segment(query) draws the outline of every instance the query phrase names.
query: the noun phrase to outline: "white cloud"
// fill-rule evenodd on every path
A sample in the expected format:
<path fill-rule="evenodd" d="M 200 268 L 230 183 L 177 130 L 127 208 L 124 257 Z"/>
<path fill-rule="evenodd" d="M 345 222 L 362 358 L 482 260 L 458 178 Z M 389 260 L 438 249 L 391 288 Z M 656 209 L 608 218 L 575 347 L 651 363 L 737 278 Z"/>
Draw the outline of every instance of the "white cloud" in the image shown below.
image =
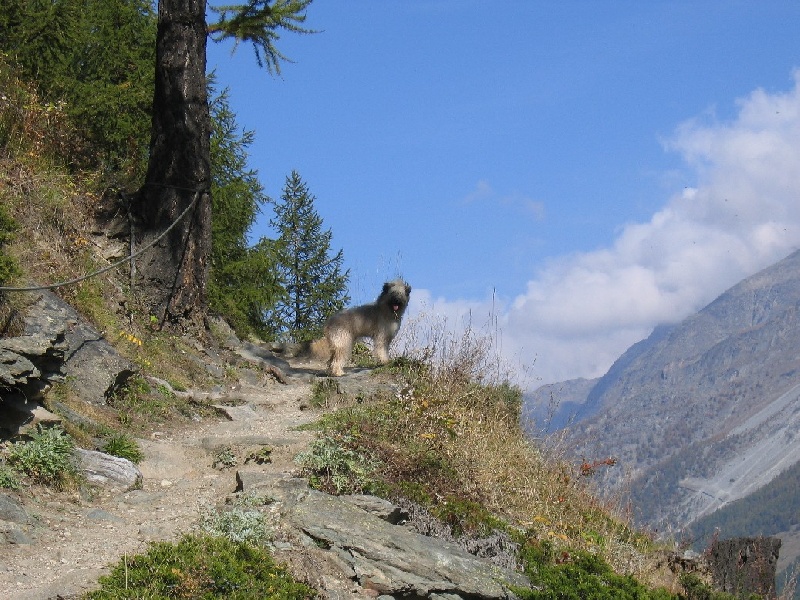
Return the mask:
<path fill-rule="evenodd" d="M 535 362 L 531 371 L 543 383 L 581 376 L 600 376 L 627 347 L 646 336 L 659 323 L 677 321 L 693 313 L 741 279 L 777 261 L 800 246 L 800 70 L 790 91 L 771 94 L 759 89 L 739 101 L 738 117 L 729 122 L 693 120 L 680 125 L 665 147 L 681 154 L 697 180 L 692 187 L 677 191 L 648 222 L 626 224 L 610 248 L 553 259 L 528 283 L 526 292 L 507 304 L 450 302 L 432 299 L 423 290 L 417 297 L 428 302 L 430 311 L 443 315 L 454 325 L 467 314 L 496 317 L 504 354 L 514 361 Z M 481 181 L 471 196 L 472 201 L 495 196 L 488 182 Z"/>

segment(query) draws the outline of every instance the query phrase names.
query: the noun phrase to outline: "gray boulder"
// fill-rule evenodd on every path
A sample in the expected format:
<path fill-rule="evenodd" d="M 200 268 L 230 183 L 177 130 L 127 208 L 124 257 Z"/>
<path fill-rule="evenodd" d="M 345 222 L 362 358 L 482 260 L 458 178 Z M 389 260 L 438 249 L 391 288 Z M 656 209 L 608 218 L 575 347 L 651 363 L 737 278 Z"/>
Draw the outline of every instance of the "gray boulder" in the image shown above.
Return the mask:
<path fill-rule="evenodd" d="M 106 340 L 103 335 L 90 325 L 69 305 L 52 292 L 42 291 L 31 305 L 27 307 L 23 322 L 23 330 L 20 336 L 0 339 L 0 387 L 9 390 L 2 396 L 11 396 L 10 390 L 17 390 L 28 399 L 40 400 L 53 383 L 67 381 L 80 399 L 97 404 L 103 404 L 111 393 L 125 383 L 137 370 L 134 364 L 120 356 Z"/>
<path fill-rule="evenodd" d="M 140 470 L 130 461 L 123 458 L 111 456 L 105 453 L 77 448 L 75 452 L 79 462 L 79 468 L 89 483 L 111 489 L 126 492 L 141 487 L 143 478 Z"/>

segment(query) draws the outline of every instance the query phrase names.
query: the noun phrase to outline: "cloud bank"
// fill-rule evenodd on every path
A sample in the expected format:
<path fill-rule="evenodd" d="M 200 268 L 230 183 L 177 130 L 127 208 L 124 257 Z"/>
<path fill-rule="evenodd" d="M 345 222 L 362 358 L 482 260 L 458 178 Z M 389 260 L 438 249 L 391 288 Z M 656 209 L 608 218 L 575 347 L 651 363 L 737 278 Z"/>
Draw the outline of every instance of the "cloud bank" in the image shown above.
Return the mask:
<path fill-rule="evenodd" d="M 665 150 L 680 153 L 694 181 L 693 186 L 677 191 L 648 222 L 625 224 L 611 247 L 556 258 L 547 263 L 528 284 L 525 293 L 504 303 L 496 299 L 481 303 L 452 302 L 418 290 L 412 299 L 411 314 L 433 313 L 456 329 L 468 321 L 477 326 L 488 324 L 494 330 L 500 352 L 511 363 L 525 366 L 522 384 L 530 388 L 559 380 L 601 376 L 627 347 L 647 336 L 656 324 L 677 322 L 695 312 L 738 281 L 779 260 L 800 246 L 800 69 L 794 73 L 794 87 L 787 92 L 769 93 L 760 89 L 737 101 L 738 113 L 730 122 L 718 122 L 712 118 L 696 119 L 681 124 L 670 139 L 664 142 Z M 492 188 L 482 181 L 474 199 L 482 198 Z"/>

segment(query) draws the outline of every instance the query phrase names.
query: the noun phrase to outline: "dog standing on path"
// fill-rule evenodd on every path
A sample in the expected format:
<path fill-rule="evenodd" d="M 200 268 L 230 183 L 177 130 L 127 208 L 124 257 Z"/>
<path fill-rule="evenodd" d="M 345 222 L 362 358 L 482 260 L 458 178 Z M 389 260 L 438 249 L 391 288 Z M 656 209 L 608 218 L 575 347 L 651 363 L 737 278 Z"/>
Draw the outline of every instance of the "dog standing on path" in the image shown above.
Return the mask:
<path fill-rule="evenodd" d="M 350 357 L 354 343 L 359 338 L 368 337 L 373 340 L 373 355 L 379 363 L 383 364 L 389 361 L 389 346 L 399 330 L 402 318 L 409 301 L 411 286 L 401 279 L 385 282 L 381 293 L 375 302 L 340 311 L 330 317 L 324 327 L 324 337 L 312 343 L 312 351 L 317 357 L 328 360 L 328 374 L 337 377 L 344 375 L 343 368 Z"/>

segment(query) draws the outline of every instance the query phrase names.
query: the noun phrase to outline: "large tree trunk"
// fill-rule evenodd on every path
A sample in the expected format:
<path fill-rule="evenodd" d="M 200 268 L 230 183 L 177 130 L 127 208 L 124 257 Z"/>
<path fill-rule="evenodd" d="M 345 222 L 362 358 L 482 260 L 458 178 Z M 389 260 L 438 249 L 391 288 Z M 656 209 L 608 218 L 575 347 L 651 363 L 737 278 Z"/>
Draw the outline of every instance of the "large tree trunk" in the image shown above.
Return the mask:
<path fill-rule="evenodd" d="M 133 208 L 140 224 L 136 242 L 140 248 L 166 230 L 194 201 L 192 208 L 168 234 L 137 260 L 136 292 L 161 325 L 202 325 L 206 310 L 206 290 L 211 246 L 210 148 L 210 121 L 206 83 L 206 0 L 159 0 L 155 87 L 150 155 L 146 179 Z"/>

